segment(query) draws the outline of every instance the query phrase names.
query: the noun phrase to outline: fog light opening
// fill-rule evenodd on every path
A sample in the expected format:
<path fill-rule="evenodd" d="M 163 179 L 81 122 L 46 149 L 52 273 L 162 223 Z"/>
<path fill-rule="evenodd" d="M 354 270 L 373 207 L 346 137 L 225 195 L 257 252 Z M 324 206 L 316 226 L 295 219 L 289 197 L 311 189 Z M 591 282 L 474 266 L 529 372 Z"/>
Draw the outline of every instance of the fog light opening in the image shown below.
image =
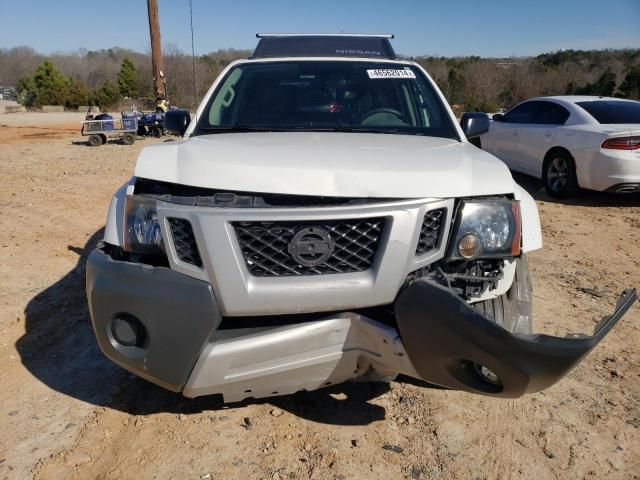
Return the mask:
<path fill-rule="evenodd" d="M 111 324 L 111 333 L 115 341 L 119 344 L 126 347 L 136 347 L 141 348 L 144 346 L 147 336 L 145 327 L 135 316 L 126 313 L 123 313 L 116 315 Z"/>
<path fill-rule="evenodd" d="M 480 376 L 482 380 L 496 386 L 502 386 L 499 377 L 491 370 L 485 366 L 474 362 L 474 367 L 476 371 Z"/>

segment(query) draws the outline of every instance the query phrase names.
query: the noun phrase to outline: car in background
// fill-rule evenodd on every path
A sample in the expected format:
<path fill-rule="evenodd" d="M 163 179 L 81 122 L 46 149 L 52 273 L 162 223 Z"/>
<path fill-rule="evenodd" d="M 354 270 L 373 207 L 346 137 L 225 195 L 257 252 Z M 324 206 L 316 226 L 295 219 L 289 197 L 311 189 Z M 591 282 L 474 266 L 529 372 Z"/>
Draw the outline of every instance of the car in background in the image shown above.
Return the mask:
<path fill-rule="evenodd" d="M 568 197 L 576 194 L 579 188 L 601 191 L 624 193 L 640 192 L 640 102 L 610 97 L 582 96 L 551 96 L 531 99 L 519 104 L 504 114 L 493 115 L 489 131 L 480 138 L 480 147 L 501 159 L 511 170 L 524 173 L 541 179 L 548 193 L 556 197 Z"/>

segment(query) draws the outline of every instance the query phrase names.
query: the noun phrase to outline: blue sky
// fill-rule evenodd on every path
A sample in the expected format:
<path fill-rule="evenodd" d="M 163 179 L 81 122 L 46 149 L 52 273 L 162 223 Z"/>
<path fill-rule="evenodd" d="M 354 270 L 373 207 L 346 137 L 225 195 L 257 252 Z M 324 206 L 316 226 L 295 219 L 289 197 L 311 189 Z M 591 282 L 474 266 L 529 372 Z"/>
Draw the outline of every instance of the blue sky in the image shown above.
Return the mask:
<path fill-rule="evenodd" d="M 400 0 L 251 0 L 220 1 L 208 0 L 193 0 L 196 53 L 204 53 L 221 48 L 254 48 L 256 32 L 330 32 L 395 33 L 395 51 L 407 55 L 431 54 L 438 55 L 523 56 L 562 49 L 640 48 L 640 0 L 460 0 L 456 1 Z M 79 48 L 98 49 L 119 46 L 145 52 L 149 47 L 146 0 L 104 0 L 100 2 L 69 0 L 5 0 L 0 31 L 0 49 L 27 44 L 41 52 L 74 51 Z M 158 0 L 163 43 L 172 42 L 183 50 L 190 51 L 188 0 Z"/>

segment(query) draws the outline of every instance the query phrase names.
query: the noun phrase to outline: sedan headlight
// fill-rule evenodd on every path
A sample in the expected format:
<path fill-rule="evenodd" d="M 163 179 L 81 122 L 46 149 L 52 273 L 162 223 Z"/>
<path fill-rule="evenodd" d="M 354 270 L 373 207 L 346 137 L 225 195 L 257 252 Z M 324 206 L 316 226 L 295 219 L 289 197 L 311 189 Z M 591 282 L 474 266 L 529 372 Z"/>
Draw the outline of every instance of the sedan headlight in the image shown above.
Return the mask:
<path fill-rule="evenodd" d="M 500 258 L 508 256 L 518 256 L 520 252 L 521 228 L 520 206 L 518 201 L 502 200 L 488 200 L 486 201 L 463 201 L 458 211 L 449 257 L 453 259 Z"/>
<path fill-rule="evenodd" d="M 135 195 L 125 197 L 124 247 L 124 250 L 131 253 L 150 254 L 160 254 L 164 252 L 164 248 L 161 230 L 156 207 L 156 200 L 152 198 Z"/>

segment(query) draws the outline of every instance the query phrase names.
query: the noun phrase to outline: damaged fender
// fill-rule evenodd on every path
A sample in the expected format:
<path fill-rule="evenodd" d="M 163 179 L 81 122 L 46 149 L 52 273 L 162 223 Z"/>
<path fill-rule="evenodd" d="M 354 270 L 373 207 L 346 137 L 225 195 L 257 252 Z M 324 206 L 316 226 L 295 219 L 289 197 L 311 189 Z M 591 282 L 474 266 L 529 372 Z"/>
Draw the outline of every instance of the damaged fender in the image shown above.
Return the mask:
<path fill-rule="evenodd" d="M 564 376 L 607 335 L 637 299 L 636 289 L 624 290 L 612 315 L 605 317 L 598 323 L 592 336 L 575 334 L 563 338 L 541 334 L 512 334 L 469 306 L 445 287 L 420 279 L 404 290 L 399 297 L 395 306 L 398 327 L 409 358 L 421 378 L 434 384 L 458 390 L 498 397 L 515 398 L 527 393 L 537 392 L 552 386 Z"/>

